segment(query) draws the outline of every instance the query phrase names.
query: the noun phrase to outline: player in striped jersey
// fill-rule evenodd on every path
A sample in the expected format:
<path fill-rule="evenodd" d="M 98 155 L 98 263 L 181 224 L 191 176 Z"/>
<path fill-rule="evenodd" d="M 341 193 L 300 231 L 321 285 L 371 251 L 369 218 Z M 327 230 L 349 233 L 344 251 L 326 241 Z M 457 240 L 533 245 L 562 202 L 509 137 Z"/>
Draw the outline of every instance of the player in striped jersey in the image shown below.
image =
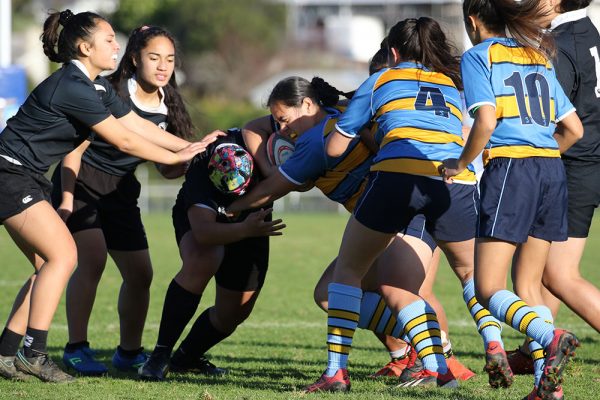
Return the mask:
<path fill-rule="evenodd" d="M 548 57 L 538 48 L 551 48 L 536 23 L 541 13 L 538 0 L 524 0 L 519 3 L 509 0 L 466 0 L 463 5 L 466 28 L 474 47 L 464 54 L 461 64 L 467 107 L 476 120 L 464 150 L 457 160 L 449 160 L 444 163 L 444 175 L 451 179 L 461 173 L 469 162 L 485 147 L 486 166 L 481 183 L 480 217 L 476 256 L 476 285 L 477 297 L 495 317 L 532 338 L 532 352 L 546 350 L 545 363 L 540 363 L 532 391 L 527 398 L 562 399 L 561 376 L 565 365 L 579 343 L 573 334 L 554 327 L 550 310 L 544 306 L 541 294 L 541 279 L 551 241 L 566 240 L 566 189 L 565 172 L 559 156 L 582 136 L 582 127 L 573 107 L 559 85 Z M 499 342 L 495 348 L 488 351 L 497 361 L 496 369 L 490 370 L 490 377 L 512 375 L 502 346 Z M 519 243 L 520 247 L 513 269 L 513 280 L 516 294 L 505 289 L 506 275 Z"/>

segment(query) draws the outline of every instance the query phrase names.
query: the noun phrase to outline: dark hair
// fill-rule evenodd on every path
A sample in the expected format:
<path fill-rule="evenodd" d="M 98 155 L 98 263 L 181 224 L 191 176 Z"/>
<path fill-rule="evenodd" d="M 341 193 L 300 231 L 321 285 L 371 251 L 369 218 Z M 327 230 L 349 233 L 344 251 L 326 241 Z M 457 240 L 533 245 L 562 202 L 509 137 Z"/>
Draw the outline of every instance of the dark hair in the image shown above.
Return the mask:
<path fill-rule="evenodd" d="M 337 89 L 319 77 L 314 77 L 310 82 L 302 77 L 293 76 L 284 79 L 278 82 L 273 89 L 267 101 L 267 106 L 271 106 L 276 102 L 280 102 L 289 107 L 296 107 L 301 105 L 303 99 L 307 97 L 320 106 L 334 106 L 338 103 L 340 94 L 348 98 L 348 94 Z"/>
<path fill-rule="evenodd" d="M 563 14 L 565 12 L 574 11 L 580 9 L 585 8 L 589 6 L 592 0 L 562 0 L 560 4 L 560 10 Z"/>
<path fill-rule="evenodd" d="M 412 60 L 435 72 L 441 73 L 450 77 L 458 89 L 462 90 L 462 83 L 460 71 L 460 59 L 458 51 L 447 38 L 440 26 L 434 19 L 427 17 L 422 17 L 417 19 L 413 18 L 406 19 L 399 22 L 391 28 L 387 38 L 389 47 L 396 50 L 402 60 Z"/>
<path fill-rule="evenodd" d="M 130 36 L 123 56 L 115 72 L 108 76 L 107 78 L 113 85 L 121 97 L 127 99 L 129 96 L 124 82 L 135 75 L 137 68 L 134 63 L 134 58 L 139 64 L 141 61 L 140 56 L 142 51 L 148 44 L 150 40 L 156 37 L 165 37 L 170 40 L 174 47 L 176 55 L 175 60 L 176 66 L 178 66 L 177 48 L 175 39 L 168 31 L 160 27 L 154 26 L 142 26 L 133 30 Z M 168 110 L 167 118 L 168 130 L 175 135 L 187 139 L 192 137 L 194 127 L 192 123 L 191 118 L 186 109 L 182 98 L 178 91 L 176 76 L 174 71 L 167 85 L 163 88 L 165 95 L 165 104 Z"/>
<path fill-rule="evenodd" d="M 372 75 L 377 72 L 389 66 L 388 58 L 389 50 L 387 46 L 385 47 L 381 47 L 373 56 L 370 61 L 369 66 L 369 75 Z"/>
<path fill-rule="evenodd" d="M 78 54 L 78 44 L 79 40 L 90 41 L 99 21 L 107 21 L 101 16 L 92 12 L 82 12 L 75 15 L 68 9 L 61 12 L 56 11 L 51 13 L 44 23 L 43 32 L 40 38 L 43 44 L 43 50 L 46 55 L 52 62 L 63 63 L 77 58 Z M 58 31 L 61 25 L 63 30 Z"/>
<path fill-rule="evenodd" d="M 518 42 L 528 50 L 532 50 L 543 55 L 548 58 L 552 58 L 555 51 L 554 43 L 549 34 L 545 33 L 543 29 L 539 26 L 539 18 L 547 14 L 538 0 L 522 0 L 518 2 L 514 0 L 464 0 L 463 5 L 463 14 L 466 24 L 469 16 L 477 16 L 490 32 L 501 34 L 510 33 Z"/>

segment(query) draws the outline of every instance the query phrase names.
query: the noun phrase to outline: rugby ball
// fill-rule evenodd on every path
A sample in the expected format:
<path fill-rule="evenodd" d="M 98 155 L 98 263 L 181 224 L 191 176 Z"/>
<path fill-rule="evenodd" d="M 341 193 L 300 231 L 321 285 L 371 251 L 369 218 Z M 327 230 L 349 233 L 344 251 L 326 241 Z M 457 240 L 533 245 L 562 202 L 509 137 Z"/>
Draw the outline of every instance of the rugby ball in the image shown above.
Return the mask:
<path fill-rule="evenodd" d="M 291 155 L 294 152 L 295 146 L 293 141 L 287 137 L 282 135 L 278 132 L 274 132 L 269 136 L 267 143 L 267 154 L 269 161 L 272 165 L 278 166 L 283 164 Z"/>

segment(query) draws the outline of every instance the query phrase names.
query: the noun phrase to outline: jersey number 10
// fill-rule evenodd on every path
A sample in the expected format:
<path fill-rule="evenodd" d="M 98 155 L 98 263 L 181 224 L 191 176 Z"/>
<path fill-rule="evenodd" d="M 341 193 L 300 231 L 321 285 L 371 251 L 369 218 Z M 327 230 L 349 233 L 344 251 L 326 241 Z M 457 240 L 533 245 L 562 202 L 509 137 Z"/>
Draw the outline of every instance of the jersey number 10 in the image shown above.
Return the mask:
<path fill-rule="evenodd" d="M 517 103 L 522 124 L 528 125 L 534 123 L 543 126 L 548 126 L 550 122 L 550 94 L 549 85 L 544 75 L 537 73 L 531 73 L 526 76 L 524 80 L 519 72 L 514 72 L 510 77 L 504 80 L 504 84 L 514 89 Z"/>

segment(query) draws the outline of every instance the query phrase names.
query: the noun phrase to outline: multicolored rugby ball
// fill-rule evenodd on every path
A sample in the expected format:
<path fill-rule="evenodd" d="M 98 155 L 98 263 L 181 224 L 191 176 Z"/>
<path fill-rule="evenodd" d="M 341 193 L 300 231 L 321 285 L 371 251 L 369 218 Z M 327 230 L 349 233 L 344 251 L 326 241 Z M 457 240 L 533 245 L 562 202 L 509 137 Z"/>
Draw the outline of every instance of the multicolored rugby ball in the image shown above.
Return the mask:
<path fill-rule="evenodd" d="M 295 146 L 293 141 L 287 137 L 283 135 L 278 132 L 274 132 L 269 137 L 266 145 L 267 147 L 267 153 L 268 159 L 271 164 L 275 166 L 279 166 L 283 164 L 291 155 L 295 151 Z"/>

